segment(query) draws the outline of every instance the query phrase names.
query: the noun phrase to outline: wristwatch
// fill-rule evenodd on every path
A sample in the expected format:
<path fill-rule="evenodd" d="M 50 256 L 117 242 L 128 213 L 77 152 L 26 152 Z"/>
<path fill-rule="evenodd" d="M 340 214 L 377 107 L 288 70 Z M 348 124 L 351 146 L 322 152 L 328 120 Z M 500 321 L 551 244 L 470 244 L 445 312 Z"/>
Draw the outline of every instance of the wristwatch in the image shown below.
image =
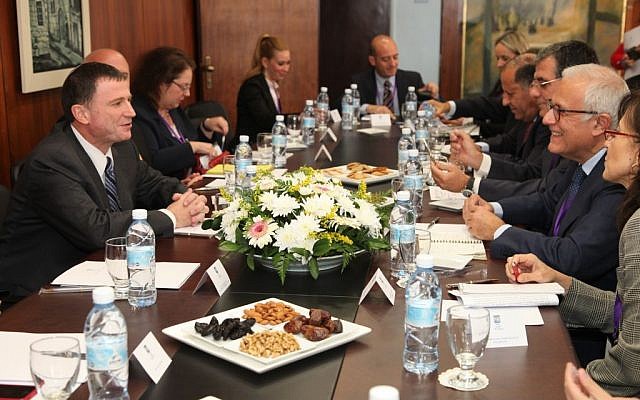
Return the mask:
<path fill-rule="evenodd" d="M 474 192 L 473 193 L 473 188 L 475 180 L 475 176 L 471 176 L 467 182 L 464 189 L 462 190 L 462 194 L 466 197 L 470 197 Z"/>

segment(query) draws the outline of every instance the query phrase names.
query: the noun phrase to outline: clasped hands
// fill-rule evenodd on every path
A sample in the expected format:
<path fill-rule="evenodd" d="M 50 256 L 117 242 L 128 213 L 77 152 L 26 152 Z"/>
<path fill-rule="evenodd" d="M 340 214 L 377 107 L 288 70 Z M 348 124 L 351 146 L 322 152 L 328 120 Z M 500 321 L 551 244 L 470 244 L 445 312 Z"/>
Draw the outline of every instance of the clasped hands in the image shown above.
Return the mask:
<path fill-rule="evenodd" d="M 199 195 L 194 192 L 189 188 L 185 193 L 175 193 L 172 197 L 172 203 L 166 208 L 176 217 L 176 228 L 190 226 L 194 226 L 201 223 L 204 219 L 209 210 L 205 196 Z"/>
<path fill-rule="evenodd" d="M 500 226 L 504 225 L 504 221 L 494 214 L 493 207 L 486 201 L 476 194 L 472 194 L 464 203 L 463 210 L 463 218 L 470 232 L 479 239 L 484 240 L 493 240 L 495 232 Z"/>

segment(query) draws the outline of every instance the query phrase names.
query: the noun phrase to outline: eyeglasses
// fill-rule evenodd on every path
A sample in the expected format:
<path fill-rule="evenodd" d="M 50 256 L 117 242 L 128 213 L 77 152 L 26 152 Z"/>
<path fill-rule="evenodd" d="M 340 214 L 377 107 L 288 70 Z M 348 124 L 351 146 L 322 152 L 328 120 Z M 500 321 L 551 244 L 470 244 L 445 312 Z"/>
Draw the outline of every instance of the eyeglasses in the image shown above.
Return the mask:
<path fill-rule="evenodd" d="M 190 90 L 191 85 L 189 84 L 181 84 L 175 81 L 172 81 L 173 85 L 174 84 L 180 89 L 184 92 L 189 92 Z"/>
<path fill-rule="evenodd" d="M 638 138 L 640 137 L 636 134 L 627 133 L 619 131 L 606 129 L 603 132 L 606 140 L 608 141 L 613 139 L 616 136 L 624 136 Z"/>
<path fill-rule="evenodd" d="M 578 110 L 566 109 L 561 108 L 557 105 L 550 101 L 547 101 L 547 105 L 549 109 L 553 110 L 553 114 L 556 121 L 557 123 L 558 121 L 559 123 L 561 114 L 572 113 L 574 113 L 596 115 L 600 114 L 599 112 L 595 111 Z"/>
<path fill-rule="evenodd" d="M 550 80 L 544 81 L 538 80 L 540 79 L 535 79 L 531 82 L 529 86 L 532 87 L 536 87 L 540 89 L 544 89 L 548 84 L 555 82 L 561 79 L 561 77 L 557 78 L 555 78 Z"/>

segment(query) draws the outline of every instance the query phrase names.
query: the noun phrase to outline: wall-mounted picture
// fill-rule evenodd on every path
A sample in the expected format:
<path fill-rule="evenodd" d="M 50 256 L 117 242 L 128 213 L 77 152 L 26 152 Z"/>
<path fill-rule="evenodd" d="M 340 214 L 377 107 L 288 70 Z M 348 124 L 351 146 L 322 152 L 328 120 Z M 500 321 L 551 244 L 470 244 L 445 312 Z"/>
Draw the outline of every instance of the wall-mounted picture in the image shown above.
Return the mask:
<path fill-rule="evenodd" d="M 552 43 L 573 39 L 581 40 L 589 44 L 595 49 L 602 65 L 608 65 L 610 56 L 621 42 L 624 10 L 626 9 L 626 1 L 614 0 L 465 0 L 464 9 L 464 36 L 462 94 L 466 96 L 488 93 L 499 78 L 493 50 L 495 39 L 507 30 L 517 30 L 525 35 L 532 49 L 541 49 Z"/>
<path fill-rule="evenodd" d="M 81 63 L 85 55 L 89 53 L 91 48 L 90 41 L 89 0 L 16 0 L 17 6 L 18 29 L 21 71 L 22 92 L 27 93 L 59 87 L 73 68 Z"/>

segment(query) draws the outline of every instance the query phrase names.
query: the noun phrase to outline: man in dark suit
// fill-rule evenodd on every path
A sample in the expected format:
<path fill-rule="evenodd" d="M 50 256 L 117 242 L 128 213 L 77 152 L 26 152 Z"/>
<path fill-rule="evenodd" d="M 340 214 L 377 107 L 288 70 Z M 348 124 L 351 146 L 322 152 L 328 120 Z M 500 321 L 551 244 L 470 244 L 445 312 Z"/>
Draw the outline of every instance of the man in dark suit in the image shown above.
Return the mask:
<path fill-rule="evenodd" d="M 205 198 L 185 189 L 176 179 L 165 177 L 142 162 L 131 138 L 131 122 L 135 115 L 130 102 L 129 82 L 127 75 L 108 65 L 100 63 L 86 63 L 76 68 L 66 79 L 62 89 L 62 102 L 66 121 L 57 122 L 50 134 L 36 147 L 24 165 L 20 179 L 14 189 L 0 244 L 0 292 L 10 293 L 14 299 L 27 295 L 86 257 L 88 253 L 104 248 L 105 239 L 124 235 L 131 220 L 131 210 L 135 208 L 160 209 L 148 212 L 148 220 L 159 237 L 172 237 L 174 228 L 196 224 L 202 221 L 207 210 Z"/>
<path fill-rule="evenodd" d="M 614 290 L 616 283 L 615 269 L 618 264 L 618 232 L 615 222 L 615 214 L 624 194 L 624 188 L 620 185 L 604 181 L 602 175 L 606 150 L 603 130 L 617 127 L 617 108 L 621 97 L 629 91 L 623 80 L 610 69 L 594 64 L 572 66 L 564 70 L 555 90 L 543 121 L 552 130 L 548 150 L 573 162 L 566 173 L 546 183 L 547 190 L 526 196 L 509 197 L 496 203 L 488 203 L 476 194 L 465 202 L 463 217 L 472 234 L 482 240 L 491 240 L 491 255 L 496 258 L 506 258 L 516 253 L 533 253 L 546 263 L 553 265 L 560 271 L 604 290 Z M 574 340 L 578 355 L 583 363 L 602 356 L 604 349 L 604 335 L 594 335 L 587 338 L 588 345 L 583 348 Z M 525 225 L 547 233 L 538 233 L 510 225 Z"/>
<path fill-rule="evenodd" d="M 358 85 L 358 89 L 360 93 L 361 113 L 399 115 L 410 85 L 415 88 L 420 100 L 424 100 L 437 97 L 438 87 L 432 83 L 424 85 L 421 75 L 417 72 L 398 69 L 399 63 L 399 55 L 397 46 L 391 37 L 384 35 L 376 35 L 370 43 L 370 52 L 368 59 L 371 68 L 352 77 L 352 82 Z"/>

